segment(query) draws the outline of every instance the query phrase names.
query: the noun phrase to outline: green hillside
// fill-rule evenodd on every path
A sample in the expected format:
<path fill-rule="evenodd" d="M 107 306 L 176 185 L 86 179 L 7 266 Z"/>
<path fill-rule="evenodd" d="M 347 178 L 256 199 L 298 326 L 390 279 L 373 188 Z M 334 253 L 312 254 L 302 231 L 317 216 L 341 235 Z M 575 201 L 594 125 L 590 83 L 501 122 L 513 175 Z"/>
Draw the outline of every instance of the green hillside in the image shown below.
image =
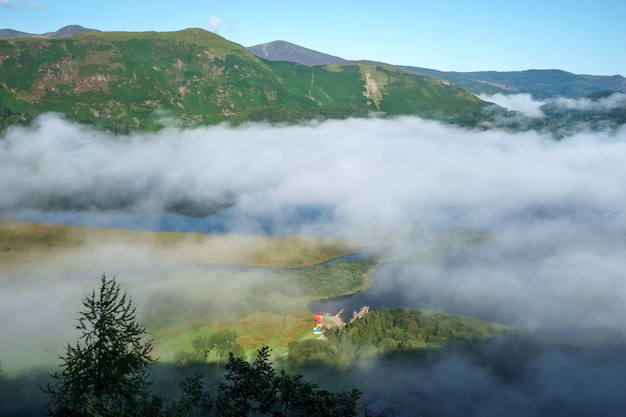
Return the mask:
<path fill-rule="evenodd" d="M 94 32 L 58 39 L 34 38 L 0 39 L 0 109 L 4 125 L 31 119 L 37 114 L 51 111 L 61 113 L 70 119 L 123 132 L 133 130 L 154 130 L 161 127 L 165 117 L 187 125 L 216 124 L 227 120 L 236 123 L 251 120 L 292 121 L 314 118 L 341 118 L 367 115 L 373 112 L 383 115 L 408 114 L 466 124 L 482 118 L 481 111 L 487 105 L 470 94 L 425 76 L 403 72 L 391 67 L 356 65 L 307 67 L 293 63 L 265 61 L 256 57 L 244 47 L 201 29 L 188 29 L 177 32 Z"/>

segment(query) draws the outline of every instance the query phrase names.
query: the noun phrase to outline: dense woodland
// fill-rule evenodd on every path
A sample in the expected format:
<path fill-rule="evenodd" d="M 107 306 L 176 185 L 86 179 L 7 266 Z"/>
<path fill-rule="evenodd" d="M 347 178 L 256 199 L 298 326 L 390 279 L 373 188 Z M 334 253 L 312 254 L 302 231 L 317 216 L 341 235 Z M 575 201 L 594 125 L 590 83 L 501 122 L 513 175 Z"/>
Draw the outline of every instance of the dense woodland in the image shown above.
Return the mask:
<path fill-rule="evenodd" d="M 288 362 L 291 369 L 299 370 L 322 365 L 346 370 L 358 360 L 381 355 L 387 355 L 399 352 L 425 352 L 438 349 L 458 341 L 470 341 L 502 334 L 505 330 L 499 326 L 449 314 L 428 312 L 403 308 L 382 308 L 353 321 L 346 328 L 334 328 L 327 331 L 323 340 L 296 341 L 289 344 Z"/>

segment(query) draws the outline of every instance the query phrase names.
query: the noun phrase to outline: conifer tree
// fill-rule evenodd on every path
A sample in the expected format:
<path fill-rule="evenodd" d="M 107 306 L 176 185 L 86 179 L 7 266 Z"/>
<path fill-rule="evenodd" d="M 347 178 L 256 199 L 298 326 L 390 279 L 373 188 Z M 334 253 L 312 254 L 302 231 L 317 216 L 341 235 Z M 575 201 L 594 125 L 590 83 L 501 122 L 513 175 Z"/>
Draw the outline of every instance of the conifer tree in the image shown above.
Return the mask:
<path fill-rule="evenodd" d="M 102 275 L 99 291 L 84 295 L 83 304 L 84 310 L 79 313 L 77 328 L 82 334 L 74 346 L 68 344 L 62 359 L 61 370 L 51 375 L 55 382 L 47 385 L 45 391 L 51 394 L 46 413 L 52 416 L 127 416 L 141 414 L 140 409 L 147 405 L 148 391 L 147 373 L 151 361 L 152 341 L 146 339 L 146 330 L 144 325 L 138 323 L 136 317 L 136 306 L 126 294 L 121 292 L 120 286 L 114 279 L 109 279 Z"/>

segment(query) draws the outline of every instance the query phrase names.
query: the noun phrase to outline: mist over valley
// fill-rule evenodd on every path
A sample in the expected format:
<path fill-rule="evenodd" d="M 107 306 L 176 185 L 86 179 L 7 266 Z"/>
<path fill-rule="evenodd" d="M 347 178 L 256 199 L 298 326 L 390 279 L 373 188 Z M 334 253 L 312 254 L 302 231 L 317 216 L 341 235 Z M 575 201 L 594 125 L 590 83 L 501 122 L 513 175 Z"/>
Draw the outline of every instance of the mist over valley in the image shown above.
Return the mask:
<path fill-rule="evenodd" d="M 40 221 L 126 229 L 217 232 L 237 236 L 304 236 L 363 242 L 386 261 L 375 271 L 374 286 L 365 292 L 373 300 L 381 298 L 405 307 L 461 314 L 547 335 L 606 334 L 612 343 L 577 347 L 573 353 L 562 352 L 558 346 L 523 360 L 524 367 L 535 368 L 511 386 L 465 353 L 442 353 L 425 368 L 417 365 L 412 375 L 381 358 L 353 370 L 369 381 L 374 373 L 389 373 L 388 381 L 415 381 L 384 397 L 405 405 L 422 395 L 422 410 L 448 415 L 432 402 L 441 392 L 457 401 L 469 401 L 459 391 L 459 382 L 474 385 L 476 390 L 501 390 L 522 411 L 542 415 L 553 409 L 539 395 L 534 403 L 522 399 L 534 392 L 563 384 L 549 395 L 567 403 L 581 395 L 564 369 L 577 368 L 598 384 L 585 390 L 587 405 L 602 403 L 607 416 L 624 403 L 605 385 L 622 384 L 626 359 L 618 353 L 623 341 L 626 289 L 623 261 L 626 257 L 625 229 L 626 130 L 583 131 L 556 141 L 546 133 L 464 129 L 413 117 L 353 119 L 282 126 L 250 123 L 234 128 L 224 125 L 187 129 L 172 127 L 153 133 L 136 133 L 120 136 L 87 128 L 53 114 L 38 117 L 30 127 L 9 127 L 0 140 L 0 191 L 3 220 Z M 102 241 L 68 250 L 44 252 L 21 265 L 6 261 L 0 276 L 3 290 L 0 294 L 1 361 L 5 370 L 16 372 L 14 366 L 50 367 L 64 343 L 74 338 L 72 322 L 82 294 L 90 290 L 100 272 L 115 275 L 137 301 L 144 318 L 164 307 L 168 297 L 184 321 L 201 321 L 207 312 L 244 308 L 269 278 L 266 273 L 235 275 L 186 269 L 201 264 L 209 252 L 239 252 L 235 238 L 232 248 L 206 247 L 194 260 L 172 249 L 168 259 L 155 253 L 149 236 L 144 239 L 112 244 Z M 181 202 L 216 213 L 194 218 L 179 214 L 161 214 Z M 486 415 L 497 415 L 506 406 L 492 397 L 480 400 Z M 175 269 L 157 271 L 134 269 L 159 259 Z M 612 360 L 610 367 L 599 358 L 598 348 Z M 358 387 L 370 393 L 383 388 L 367 384 Z M 3 241 L 3 257 L 11 256 L 11 248 Z M 307 311 L 304 299 L 299 311 Z"/>

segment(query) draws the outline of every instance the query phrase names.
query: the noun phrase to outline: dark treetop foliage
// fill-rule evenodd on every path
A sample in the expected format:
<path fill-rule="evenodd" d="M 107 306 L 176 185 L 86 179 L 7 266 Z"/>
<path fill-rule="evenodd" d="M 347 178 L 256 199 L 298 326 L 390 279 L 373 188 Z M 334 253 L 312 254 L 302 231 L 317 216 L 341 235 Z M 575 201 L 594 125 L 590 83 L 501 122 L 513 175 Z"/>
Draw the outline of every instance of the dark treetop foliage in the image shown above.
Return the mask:
<path fill-rule="evenodd" d="M 231 353 L 226 368 L 225 383 L 220 384 L 218 391 L 218 396 L 215 402 L 215 411 L 217 416 L 240 417 L 258 415 L 263 415 L 276 417 L 297 416 L 325 416 L 348 417 L 357 416 L 356 403 L 360 396 L 360 392 L 356 389 L 346 393 L 335 393 L 322 389 L 317 385 L 303 380 L 302 374 L 291 375 L 283 371 L 277 374 L 269 361 L 269 347 L 264 347 L 259 350 L 255 360 L 251 365 L 242 358 L 235 358 Z"/>
<path fill-rule="evenodd" d="M 46 413 L 53 416 L 113 415 L 118 416 L 137 415 L 141 406 L 146 403 L 148 367 L 152 361 L 150 355 L 153 346 L 151 340 L 145 340 L 145 326 L 136 322 L 136 306 L 120 289 L 120 285 L 113 279 L 109 280 L 103 274 L 99 291 L 86 294 L 83 301 L 84 310 L 79 313 L 77 328 L 83 333 L 74 346 L 67 345 L 60 372 L 55 372 L 52 376 L 55 382 L 47 386 L 46 391 L 51 394 Z"/>

